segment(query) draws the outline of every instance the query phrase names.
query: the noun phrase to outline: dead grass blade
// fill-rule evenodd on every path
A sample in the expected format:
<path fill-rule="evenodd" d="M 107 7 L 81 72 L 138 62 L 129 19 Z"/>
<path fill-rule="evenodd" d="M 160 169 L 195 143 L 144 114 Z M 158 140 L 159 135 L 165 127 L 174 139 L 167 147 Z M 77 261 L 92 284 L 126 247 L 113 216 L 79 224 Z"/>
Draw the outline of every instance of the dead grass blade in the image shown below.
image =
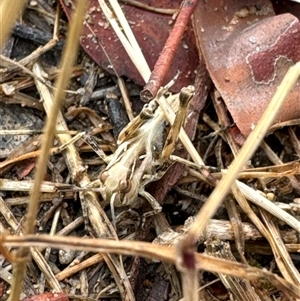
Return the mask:
<path fill-rule="evenodd" d="M 260 146 L 264 151 L 272 163 L 279 165 L 284 163 L 280 160 L 280 159 L 275 153 L 268 145 L 265 141 L 262 141 L 261 145 Z M 295 176 L 291 175 L 293 176 L 288 176 L 288 178 L 291 184 L 295 190 L 296 191 L 299 193 L 300 193 L 300 187 L 298 179 Z"/>
<path fill-rule="evenodd" d="M 106 239 L 92 239 L 73 237 L 69 236 L 66 242 L 66 237 L 43 235 L 27 235 L 23 236 L 3 236 L 2 241 L 5 247 L 50 247 L 60 249 L 71 248 L 75 250 L 83 250 L 92 252 L 111 253 L 134 256 L 139 256 L 168 262 L 175 265 L 177 258 L 177 253 L 176 246 L 163 246 L 145 242 L 131 241 L 121 241 Z M 264 269 L 260 269 L 236 262 L 226 260 L 193 252 L 196 270 L 203 269 L 215 273 L 221 273 L 229 276 L 247 279 L 251 281 L 257 281 L 261 279 L 266 280 L 279 289 L 287 293 L 296 298 L 300 298 L 300 289 L 298 285 L 295 285 Z"/>
<path fill-rule="evenodd" d="M 276 261 L 278 267 L 285 279 L 297 285 L 299 285 L 300 276 L 293 263 L 287 250 L 285 245 L 282 240 L 281 236 L 273 221 L 271 220 L 271 216 L 264 210 L 260 208 L 260 211 L 263 218 L 264 224 L 261 220 L 253 211 L 246 200 L 244 196 L 240 191 L 237 185 L 233 184 L 232 189 L 233 193 L 240 206 L 247 215 L 260 231 L 264 237 L 268 240 Z"/>
<path fill-rule="evenodd" d="M 62 71 L 59 75 L 56 85 L 57 90 L 55 91 L 54 102 L 47 120 L 45 127 L 45 131 L 47 134 L 47 139 L 44 139 L 41 150 L 41 155 L 39 156 L 34 184 L 29 203 L 24 233 L 34 233 L 35 224 L 37 211 L 39 203 L 40 188 L 46 169 L 49 154 L 49 150 L 52 144 L 56 122 L 65 93 L 64 91 L 67 87 L 71 74 L 72 66 L 76 58 L 78 47 L 78 43 L 74 42 L 79 40 L 85 12 L 88 1 L 78 1 L 77 9 L 73 17 L 76 21 L 71 23 L 66 46 L 63 57 L 61 68 Z M 10 298 L 13 301 L 18 300 L 22 290 L 22 286 L 23 278 L 26 270 L 27 260 L 25 260 L 20 263 L 16 263 L 14 267 L 12 287 Z M 29 250 L 28 248 L 22 248 L 18 253 L 18 257 L 23 258 L 27 257 Z M 11 7 L 17 10 L 10 4 Z"/>
<path fill-rule="evenodd" d="M 221 180 L 211 195 L 198 214 L 195 221 L 186 237 L 177 245 L 180 256 L 179 263 L 187 263 L 189 267 L 189 261 L 192 261 L 193 256 L 194 244 L 198 236 L 202 233 L 207 222 L 212 216 L 230 189 L 238 174 L 245 165 L 256 149 L 267 132 L 286 97 L 294 86 L 300 74 L 300 63 L 298 63 L 290 68 L 281 83 L 272 99 L 256 127 L 249 136 L 238 155 L 229 168 L 227 173 Z M 179 268 L 183 266 L 180 264 Z"/>
<path fill-rule="evenodd" d="M 299 272 L 296 268 L 284 244 L 277 228 L 270 214 L 260 208 L 261 215 L 264 222 L 269 233 L 269 237 L 273 240 L 270 244 L 273 250 L 274 256 L 278 267 L 281 273 L 285 279 L 300 286 L 300 276 Z"/>
<path fill-rule="evenodd" d="M 237 185 L 246 198 L 255 204 L 263 208 L 268 212 L 275 216 L 279 219 L 283 221 L 290 226 L 300 233 L 300 222 L 294 217 L 290 214 L 281 209 L 269 200 L 256 191 L 245 184 L 239 181 L 236 181 Z"/>
<path fill-rule="evenodd" d="M 2 0 L 0 4 L 0 15 L 1 25 L 0 46 L 0 51 L 2 50 L 8 37 L 16 19 L 20 15 L 23 10 L 23 9 L 27 2 L 27 0 L 22 0 L 16 1 L 13 6 L 11 0 Z"/>
<path fill-rule="evenodd" d="M 135 66 L 138 70 L 146 83 L 150 77 L 151 72 L 149 67 L 139 46 L 124 14 L 118 2 L 114 0 L 109 1 L 114 11 L 113 13 L 107 5 L 104 0 L 98 0 L 100 6 L 107 19 L 110 23 L 115 32 L 119 39 Z M 117 21 L 118 20 L 122 28 L 122 30 Z M 117 16 L 117 19 L 114 16 L 114 13 Z"/>

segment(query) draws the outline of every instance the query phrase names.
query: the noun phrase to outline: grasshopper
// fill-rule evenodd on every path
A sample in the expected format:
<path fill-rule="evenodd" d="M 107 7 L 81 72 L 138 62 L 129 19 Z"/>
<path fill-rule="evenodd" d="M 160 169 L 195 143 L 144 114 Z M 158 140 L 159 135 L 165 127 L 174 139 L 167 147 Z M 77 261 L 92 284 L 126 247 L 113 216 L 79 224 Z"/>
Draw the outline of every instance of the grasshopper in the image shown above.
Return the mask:
<path fill-rule="evenodd" d="M 118 139 L 118 147 L 107 166 L 100 174 L 100 192 L 105 201 L 110 204 L 113 211 L 114 206 L 119 207 L 131 205 L 139 195 L 145 198 L 149 202 L 153 209 L 147 216 L 160 212 L 162 208 L 152 195 L 145 191 L 146 185 L 161 178 L 172 163 L 170 159 L 170 155 L 174 150 L 178 135 L 185 118 L 189 101 L 194 96 L 194 86 L 189 86 L 182 89 L 179 94 L 167 96 L 167 101 L 177 113 L 174 122 L 163 147 L 163 134 L 165 126 L 165 119 L 164 114 L 158 104 L 157 99 L 164 96 L 168 93 L 166 88 L 161 88 L 154 99 L 145 105 L 140 114 L 131 121 L 120 133 Z"/>

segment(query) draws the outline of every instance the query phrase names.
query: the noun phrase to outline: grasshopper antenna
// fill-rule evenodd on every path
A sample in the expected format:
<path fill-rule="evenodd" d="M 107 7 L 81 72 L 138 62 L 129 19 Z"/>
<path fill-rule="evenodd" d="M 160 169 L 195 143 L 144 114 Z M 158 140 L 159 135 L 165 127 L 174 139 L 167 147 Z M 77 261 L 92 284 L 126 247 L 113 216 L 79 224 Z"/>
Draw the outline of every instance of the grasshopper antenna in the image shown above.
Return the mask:
<path fill-rule="evenodd" d="M 117 192 L 116 192 L 112 194 L 110 201 L 110 205 L 112 218 L 112 222 L 115 229 L 116 229 L 116 219 L 114 205 L 115 200 L 117 196 Z"/>

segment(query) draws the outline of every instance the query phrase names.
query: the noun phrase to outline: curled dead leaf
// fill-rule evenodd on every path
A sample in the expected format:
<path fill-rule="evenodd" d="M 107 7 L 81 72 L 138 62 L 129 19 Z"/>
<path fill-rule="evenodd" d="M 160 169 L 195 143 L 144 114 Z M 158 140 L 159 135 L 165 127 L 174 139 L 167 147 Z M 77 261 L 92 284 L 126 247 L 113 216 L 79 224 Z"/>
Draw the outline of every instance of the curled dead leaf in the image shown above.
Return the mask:
<path fill-rule="evenodd" d="M 195 12 L 194 26 L 205 61 L 212 80 L 223 98 L 234 120 L 244 136 L 248 136 L 252 129 L 257 123 L 290 66 L 300 60 L 300 24 L 298 19 L 289 13 L 275 16 L 271 2 L 266 0 L 256 1 L 256 6 L 252 5 L 253 1 L 227 1 L 226 5 L 218 0 L 200 2 Z M 299 118 L 300 114 L 299 97 L 300 87 L 299 82 L 289 95 L 277 117 L 276 122 Z"/>

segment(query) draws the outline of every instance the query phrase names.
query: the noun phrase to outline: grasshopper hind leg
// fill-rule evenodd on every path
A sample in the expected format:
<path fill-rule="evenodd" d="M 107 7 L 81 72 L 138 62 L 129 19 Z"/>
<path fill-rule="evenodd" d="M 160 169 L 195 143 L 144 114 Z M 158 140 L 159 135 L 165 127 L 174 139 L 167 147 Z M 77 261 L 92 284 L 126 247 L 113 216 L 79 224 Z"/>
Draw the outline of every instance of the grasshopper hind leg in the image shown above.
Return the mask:
<path fill-rule="evenodd" d="M 143 217 L 145 218 L 156 214 L 157 214 L 162 211 L 162 207 L 161 206 L 153 196 L 149 193 L 144 190 L 140 190 L 142 191 L 139 191 L 139 194 L 147 200 L 150 204 L 153 209 L 154 210 L 144 213 Z"/>
<path fill-rule="evenodd" d="M 172 125 L 165 143 L 162 153 L 161 158 L 161 162 L 164 162 L 168 160 L 173 152 L 175 147 L 176 142 L 178 138 L 181 128 L 185 121 L 188 106 L 189 102 L 194 95 L 195 90 L 193 86 L 187 86 L 189 87 L 182 88 L 182 89 L 179 94 L 179 109 L 176 115 L 173 125 Z"/>

